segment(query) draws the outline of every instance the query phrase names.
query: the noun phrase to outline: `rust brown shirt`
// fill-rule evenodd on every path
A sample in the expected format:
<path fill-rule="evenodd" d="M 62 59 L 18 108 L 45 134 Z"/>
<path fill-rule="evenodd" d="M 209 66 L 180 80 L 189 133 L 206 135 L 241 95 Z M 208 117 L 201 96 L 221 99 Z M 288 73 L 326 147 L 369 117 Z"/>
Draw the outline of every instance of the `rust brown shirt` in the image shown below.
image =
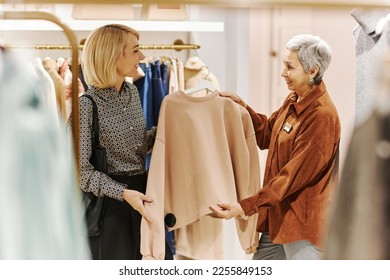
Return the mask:
<path fill-rule="evenodd" d="M 264 115 L 257 113 L 247 105 L 255 128 L 257 143 L 260 149 L 268 149 L 268 153 L 262 189 L 255 195 L 239 202 L 247 216 L 259 212 L 257 230 L 261 232 L 268 232 L 274 243 L 284 244 L 299 240 L 306 240 L 320 247 L 325 229 L 329 202 L 337 169 L 338 154 L 340 137 L 340 124 L 338 114 L 326 90 L 323 82 L 301 101 L 297 102 L 297 94 L 293 92 L 289 94 L 281 107 L 268 118 Z"/>

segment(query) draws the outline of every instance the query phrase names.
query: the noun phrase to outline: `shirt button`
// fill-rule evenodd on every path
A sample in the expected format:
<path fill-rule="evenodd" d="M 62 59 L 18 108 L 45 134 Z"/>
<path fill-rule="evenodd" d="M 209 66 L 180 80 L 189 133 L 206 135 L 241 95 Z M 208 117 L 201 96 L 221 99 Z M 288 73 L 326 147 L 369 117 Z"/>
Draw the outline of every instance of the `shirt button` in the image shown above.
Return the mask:
<path fill-rule="evenodd" d="M 130 130 L 132 131 L 134 129 L 131 125 Z"/>
<path fill-rule="evenodd" d="M 127 111 L 127 108 L 124 108 L 123 111 Z"/>
<path fill-rule="evenodd" d="M 255 214 L 257 212 L 255 210 L 251 210 L 250 212 L 251 214 Z"/>

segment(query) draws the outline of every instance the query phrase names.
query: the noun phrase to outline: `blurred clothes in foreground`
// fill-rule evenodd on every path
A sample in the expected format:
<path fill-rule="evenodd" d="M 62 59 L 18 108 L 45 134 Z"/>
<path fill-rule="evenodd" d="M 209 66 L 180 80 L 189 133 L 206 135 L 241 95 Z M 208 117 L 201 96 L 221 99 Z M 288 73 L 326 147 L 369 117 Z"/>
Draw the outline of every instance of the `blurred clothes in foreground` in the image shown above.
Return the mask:
<path fill-rule="evenodd" d="M 369 118 L 361 125 L 356 128 L 353 133 L 343 168 L 335 205 L 329 225 L 329 231 L 325 255 L 325 259 L 390 259 L 390 125 L 390 54 L 386 54 L 382 62 L 378 63 L 381 75 L 377 78 L 378 83 L 375 99 L 375 109 Z"/>
<path fill-rule="evenodd" d="M 85 224 L 83 224 L 81 198 L 77 184 L 73 159 L 69 152 L 65 131 L 58 123 L 45 101 L 42 84 L 31 67 L 14 55 L 10 50 L 0 47 L 0 178 L 0 259 L 21 260 L 37 259 L 41 260 L 78 259 L 89 259 L 89 253 L 88 245 L 85 235 Z"/>

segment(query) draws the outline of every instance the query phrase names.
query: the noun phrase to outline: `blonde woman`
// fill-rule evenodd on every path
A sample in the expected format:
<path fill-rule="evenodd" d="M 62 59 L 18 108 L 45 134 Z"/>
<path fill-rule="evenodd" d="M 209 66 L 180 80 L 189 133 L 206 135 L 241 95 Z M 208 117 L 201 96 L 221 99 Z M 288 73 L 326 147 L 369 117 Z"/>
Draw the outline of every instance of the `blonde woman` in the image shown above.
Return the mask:
<path fill-rule="evenodd" d="M 153 203 L 152 198 L 145 196 L 146 182 L 145 162 L 147 153 L 151 148 L 154 142 L 156 127 L 146 132 L 146 125 L 137 89 L 133 84 L 126 81 L 125 77 L 133 77 L 137 75 L 138 63 L 145 57 L 139 48 L 139 32 L 127 26 L 116 24 L 109 24 L 101 27 L 93 31 L 86 40 L 83 52 L 83 68 L 85 80 L 89 87 L 87 94 L 93 98 L 97 105 L 98 109 L 100 132 L 100 144 L 106 148 L 108 165 L 108 174 L 97 171 L 89 161 L 91 155 L 92 103 L 88 98 L 80 97 L 80 154 L 81 188 L 85 191 L 92 192 L 97 196 L 106 196 L 106 202 L 103 221 L 103 230 L 101 235 L 89 238 L 92 255 L 93 259 L 141 259 L 140 248 L 140 229 L 141 215 L 147 220 L 151 220 L 143 205 L 147 203 Z M 167 258 L 171 259 L 172 255 L 168 251 Z"/>

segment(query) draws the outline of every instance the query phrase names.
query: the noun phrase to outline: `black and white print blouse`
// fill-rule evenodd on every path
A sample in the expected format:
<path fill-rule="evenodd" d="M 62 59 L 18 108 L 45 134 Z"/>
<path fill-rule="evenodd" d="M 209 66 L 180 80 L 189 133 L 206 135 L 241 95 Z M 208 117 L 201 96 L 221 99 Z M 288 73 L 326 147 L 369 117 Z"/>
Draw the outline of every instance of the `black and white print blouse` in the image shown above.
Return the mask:
<path fill-rule="evenodd" d="M 108 172 L 111 175 L 124 175 L 131 176 L 145 173 L 146 154 L 152 147 L 154 142 L 156 131 L 156 126 L 146 132 L 146 124 L 137 88 L 131 83 L 125 82 L 122 87 L 120 93 L 114 88 L 101 89 L 91 86 L 86 93 L 92 96 L 96 103 L 98 108 L 100 135 L 100 144 L 107 150 Z M 120 200 L 123 200 L 123 191 L 126 186 L 111 179 L 108 175 L 96 170 L 89 161 L 92 150 L 91 144 L 92 122 L 92 102 L 87 98 L 80 97 L 80 160 L 81 188 L 86 191 L 90 191 L 99 196 L 106 196 Z M 71 130 L 71 116 L 68 122 L 68 130 Z"/>

